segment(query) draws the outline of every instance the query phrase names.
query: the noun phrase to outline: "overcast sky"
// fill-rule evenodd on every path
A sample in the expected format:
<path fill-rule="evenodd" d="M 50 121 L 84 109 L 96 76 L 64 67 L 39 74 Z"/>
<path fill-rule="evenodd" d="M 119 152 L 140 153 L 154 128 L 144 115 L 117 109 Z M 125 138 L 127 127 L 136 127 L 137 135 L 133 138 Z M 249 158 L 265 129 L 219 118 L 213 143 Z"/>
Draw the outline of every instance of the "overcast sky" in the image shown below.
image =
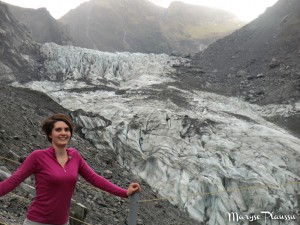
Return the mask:
<path fill-rule="evenodd" d="M 180 0 L 183 2 L 187 3 L 187 4 L 202 5 L 220 8 L 234 13 L 241 19 L 245 21 L 250 21 L 254 19 L 259 15 L 264 12 L 266 8 L 274 4 L 278 0 Z M 71 9 L 75 8 L 84 2 L 89 0 L 1 0 L 10 4 L 28 8 L 38 8 L 43 7 L 47 8 L 53 17 L 57 19 L 64 15 Z M 163 7 L 167 7 L 173 0 L 148 0 L 158 5 Z"/>

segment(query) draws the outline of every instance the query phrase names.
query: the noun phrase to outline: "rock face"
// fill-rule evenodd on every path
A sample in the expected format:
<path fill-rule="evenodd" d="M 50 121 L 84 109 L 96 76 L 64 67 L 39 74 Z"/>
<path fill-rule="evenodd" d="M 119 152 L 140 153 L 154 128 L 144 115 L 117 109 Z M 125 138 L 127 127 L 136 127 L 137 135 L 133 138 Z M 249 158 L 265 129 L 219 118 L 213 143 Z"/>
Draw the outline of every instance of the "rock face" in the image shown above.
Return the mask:
<path fill-rule="evenodd" d="M 300 2 L 296 0 L 279 0 L 274 6 L 267 9 L 265 13 L 255 20 L 237 31 L 213 44 L 207 49 L 197 55 L 193 60 L 192 67 L 186 68 L 187 74 L 190 80 L 189 85 L 197 84 L 199 89 L 215 92 L 232 96 L 239 96 L 250 102 L 259 104 L 282 103 L 291 103 L 299 100 L 300 94 L 300 85 L 299 46 L 300 36 L 299 29 L 295 29 L 300 23 Z M 199 72 L 199 65 L 201 69 Z"/>
<path fill-rule="evenodd" d="M 39 79 L 33 75 L 37 72 L 34 72 L 37 63 L 35 60 L 36 53 L 38 50 L 38 46 L 32 39 L 30 35 L 24 26 L 18 23 L 8 10 L 7 5 L 0 3 L 0 65 L 0 83 L 9 83 L 17 79 L 21 81 L 25 79 L 34 80 Z M 20 71 L 22 71 L 22 75 L 20 75 Z"/>
<path fill-rule="evenodd" d="M 224 36 L 240 27 L 243 23 L 227 12 L 220 10 L 177 3 L 172 4 L 168 9 L 164 9 L 144 0 L 113 0 L 109 1 L 101 0 L 92 0 L 82 4 L 58 20 L 64 24 L 69 26 L 71 34 L 77 46 L 112 52 L 121 51 L 151 53 L 165 53 L 169 54 L 174 51 L 184 53 L 197 52 L 201 49 L 206 47 L 217 39 Z M 213 31 L 211 27 L 217 28 Z"/>
<path fill-rule="evenodd" d="M 39 43 L 44 43 L 51 42 L 62 45 L 68 45 L 72 44 L 72 39 L 67 30 L 65 26 L 64 26 L 52 17 L 46 8 L 32 9 L 28 8 L 24 8 L 11 5 L 8 5 L 11 12 L 18 21 L 26 26 L 29 30 L 34 40 Z"/>
<path fill-rule="evenodd" d="M 82 4 L 59 19 L 60 22 L 69 26 L 70 34 L 74 37 L 75 45 L 82 47 L 112 52 L 119 51 L 139 52 L 148 53 L 160 53 L 164 52 L 169 53 L 171 51 L 166 40 L 162 35 L 160 31 L 159 22 L 163 14 L 164 9 L 154 5 L 147 1 L 142 0 L 127 0 L 123 1 L 117 0 L 108 1 L 102 0 L 93 0 Z"/>
<path fill-rule="evenodd" d="M 210 44 L 222 37 L 241 27 L 245 23 L 237 20 L 232 14 L 221 10 L 205 7 L 192 6 L 178 2 L 172 3 L 168 9 L 164 9 L 144 0 L 114 0 L 108 1 L 92 0 L 81 5 L 65 15 L 57 21 L 49 13 L 45 8 L 35 9 L 31 9 L 8 5 L 10 10 L 17 20 L 27 27 L 35 41 L 39 43 L 53 42 L 62 45 L 75 45 L 88 48 L 112 52 L 121 51 L 151 53 L 186 53 L 197 52 L 205 48 Z"/>
<path fill-rule="evenodd" d="M 179 1 L 176 1 L 171 3 L 161 20 L 160 28 L 163 34 L 166 38 L 171 48 L 180 52 L 184 52 L 189 53 L 194 52 L 198 52 L 204 49 L 209 45 L 219 39 L 226 36 L 246 24 L 237 19 L 234 15 L 225 11 L 218 9 L 202 6 L 191 5 L 185 4 Z"/>
<path fill-rule="evenodd" d="M 279 214 L 295 214 L 298 209 L 297 196 L 299 192 L 298 186 L 300 170 L 299 166 L 300 156 L 299 148 L 300 140 L 290 134 L 285 130 L 269 122 L 265 118 L 279 116 L 287 116 L 292 113 L 300 111 L 299 103 L 290 108 L 280 105 L 269 105 L 265 106 L 251 105 L 241 100 L 195 90 L 184 90 L 177 83 L 177 77 L 172 75 L 175 65 L 189 65 L 189 60 L 161 55 L 149 55 L 124 53 L 112 54 L 71 47 L 64 47 L 46 43 L 40 50 L 45 62 L 40 81 L 32 81 L 21 86 L 44 92 L 60 104 L 73 111 L 72 115 L 84 137 L 89 140 L 99 149 L 110 149 L 116 156 L 117 161 L 132 170 L 150 184 L 153 189 L 199 221 L 208 224 L 228 224 L 227 212 L 236 212 L 247 215 L 261 215 L 262 210 Z M 295 224 L 295 221 L 283 221 L 282 224 Z M 276 224 L 278 222 L 270 219 L 267 224 Z M 20 86 L 17 82 L 14 86 Z"/>

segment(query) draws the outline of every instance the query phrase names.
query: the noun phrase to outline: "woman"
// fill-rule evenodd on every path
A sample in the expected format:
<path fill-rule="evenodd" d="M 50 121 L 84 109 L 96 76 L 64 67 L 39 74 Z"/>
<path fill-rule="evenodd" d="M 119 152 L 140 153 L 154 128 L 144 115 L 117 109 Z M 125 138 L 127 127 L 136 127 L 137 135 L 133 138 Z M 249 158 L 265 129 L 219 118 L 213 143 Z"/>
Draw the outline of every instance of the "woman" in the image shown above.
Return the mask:
<path fill-rule="evenodd" d="M 75 148 L 66 148 L 73 134 L 73 126 L 70 117 L 63 114 L 54 114 L 45 120 L 42 126 L 42 129 L 51 143 L 51 147 L 43 150 L 36 150 L 32 152 L 14 174 L 0 183 L 0 197 L 11 191 L 15 188 L 29 176 L 34 173 L 35 177 L 36 197 L 30 206 L 25 220 L 23 225 L 68 225 L 70 203 L 77 180 L 78 174 L 90 183 L 96 187 L 117 196 L 125 198 L 140 190 L 140 185 L 137 183 L 131 183 L 127 190 L 117 186 L 94 172 L 88 165 Z"/>

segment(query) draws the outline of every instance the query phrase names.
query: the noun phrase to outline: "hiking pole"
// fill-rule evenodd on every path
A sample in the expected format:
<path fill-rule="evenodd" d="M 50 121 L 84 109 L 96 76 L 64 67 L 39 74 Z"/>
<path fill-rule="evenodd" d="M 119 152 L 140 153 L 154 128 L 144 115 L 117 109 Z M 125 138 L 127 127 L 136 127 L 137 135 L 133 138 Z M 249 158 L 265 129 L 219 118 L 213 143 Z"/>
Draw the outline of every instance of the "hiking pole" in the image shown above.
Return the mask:
<path fill-rule="evenodd" d="M 137 223 L 137 217 L 138 203 L 137 203 L 139 198 L 139 194 L 140 193 L 136 192 L 130 196 L 130 209 L 129 214 L 128 225 L 136 225 Z"/>

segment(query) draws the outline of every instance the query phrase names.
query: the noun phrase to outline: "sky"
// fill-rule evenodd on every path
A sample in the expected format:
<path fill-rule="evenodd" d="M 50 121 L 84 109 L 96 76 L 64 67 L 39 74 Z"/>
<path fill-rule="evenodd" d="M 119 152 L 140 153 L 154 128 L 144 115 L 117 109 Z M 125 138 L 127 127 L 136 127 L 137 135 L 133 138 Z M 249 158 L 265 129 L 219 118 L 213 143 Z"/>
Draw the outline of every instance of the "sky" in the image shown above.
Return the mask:
<path fill-rule="evenodd" d="M 247 22 L 251 21 L 264 12 L 266 8 L 273 5 L 277 0 L 179 0 L 187 4 L 197 5 L 201 5 L 219 8 L 234 13 L 238 18 Z M 33 8 L 35 9 L 43 7 L 47 8 L 47 9 L 54 18 L 58 19 L 68 12 L 68 11 L 77 7 L 82 3 L 89 0 L 0 0 L 10 4 L 19 6 L 27 8 Z M 155 4 L 164 7 L 168 7 L 170 3 L 175 0 L 148 0 Z"/>

